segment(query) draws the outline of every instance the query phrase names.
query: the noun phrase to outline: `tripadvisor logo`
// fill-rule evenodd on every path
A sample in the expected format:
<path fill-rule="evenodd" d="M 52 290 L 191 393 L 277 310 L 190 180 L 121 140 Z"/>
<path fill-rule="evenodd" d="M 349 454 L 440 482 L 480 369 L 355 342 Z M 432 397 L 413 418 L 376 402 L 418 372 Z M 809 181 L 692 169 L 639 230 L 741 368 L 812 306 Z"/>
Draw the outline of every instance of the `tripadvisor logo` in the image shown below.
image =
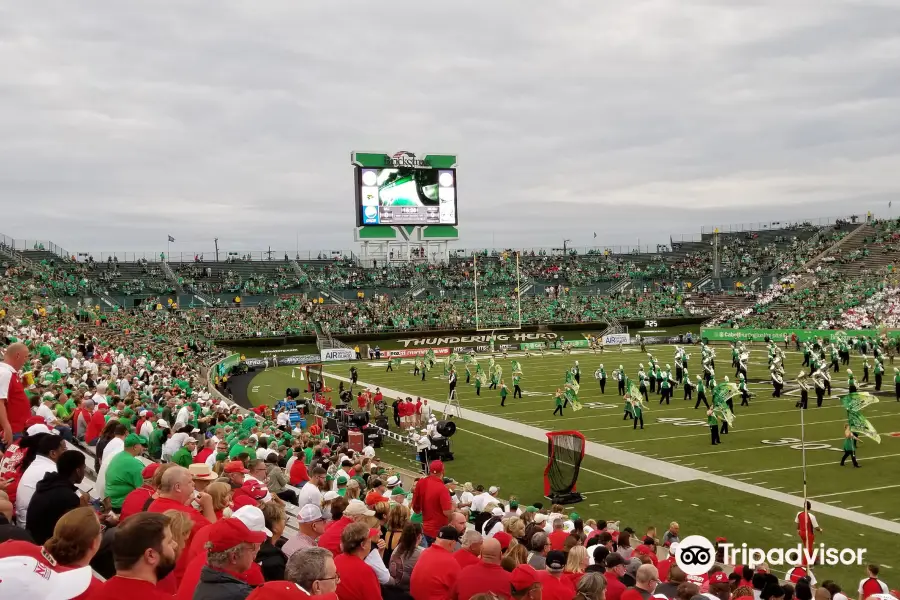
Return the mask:
<path fill-rule="evenodd" d="M 742 565 L 754 566 L 765 562 L 771 566 L 787 566 L 791 567 L 820 564 L 830 566 L 841 565 L 862 566 L 867 549 L 859 548 L 830 548 L 822 544 L 812 548 L 805 548 L 800 544 L 794 547 L 766 549 L 751 547 L 744 543 L 738 546 L 724 541 L 718 547 L 722 554 L 724 564 L 733 566 Z M 706 574 L 716 561 L 716 547 L 704 536 L 693 535 L 686 538 L 678 544 L 674 551 L 676 563 L 687 575 L 698 576 Z"/>

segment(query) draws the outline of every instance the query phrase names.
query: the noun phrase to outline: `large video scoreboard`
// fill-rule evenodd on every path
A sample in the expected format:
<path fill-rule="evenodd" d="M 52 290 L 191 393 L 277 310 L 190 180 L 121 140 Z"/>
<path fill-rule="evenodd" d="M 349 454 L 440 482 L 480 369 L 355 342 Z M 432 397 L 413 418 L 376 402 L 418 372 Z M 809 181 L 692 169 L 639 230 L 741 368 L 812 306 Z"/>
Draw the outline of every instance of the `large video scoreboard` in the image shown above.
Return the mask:
<path fill-rule="evenodd" d="M 352 158 L 355 174 L 357 226 L 378 225 L 458 225 L 457 202 L 456 155 L 426 155 L 420 159 L 410 152 L 402 151 L 392 155 L 384 154 L 353 152 Z"/>

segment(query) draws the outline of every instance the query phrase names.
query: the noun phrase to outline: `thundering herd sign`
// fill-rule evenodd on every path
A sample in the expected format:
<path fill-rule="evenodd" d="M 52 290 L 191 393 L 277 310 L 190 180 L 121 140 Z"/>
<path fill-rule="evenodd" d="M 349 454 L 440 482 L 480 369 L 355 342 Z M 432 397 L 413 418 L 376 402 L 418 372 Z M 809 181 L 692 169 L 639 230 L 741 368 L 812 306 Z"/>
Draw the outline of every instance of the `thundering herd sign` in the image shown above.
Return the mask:
<path fill-rule="evenodd" d="M 506 334 L 502 333 L 481 335 L 469 335 L 427 338 L 411 338 L 397 340 L 406 347 L 415 346 L 450 346 L 460 344 L 488 344 L 492 339 L 498 342 L 537 342 L 554 341 L 559 337 L 556 333 L 546 332 L 542 333 L 524 333 Z"/>

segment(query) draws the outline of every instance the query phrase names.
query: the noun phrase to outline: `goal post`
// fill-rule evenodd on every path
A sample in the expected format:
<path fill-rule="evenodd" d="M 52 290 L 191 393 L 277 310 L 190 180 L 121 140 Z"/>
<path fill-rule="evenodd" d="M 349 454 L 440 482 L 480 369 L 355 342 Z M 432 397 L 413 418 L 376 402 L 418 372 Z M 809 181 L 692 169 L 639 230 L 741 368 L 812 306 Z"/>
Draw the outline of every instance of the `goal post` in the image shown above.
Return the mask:
<path fill-rule="evenodd" d="M 522 330 L 521 286 L 522 280 L 519 252 L 514 252 L 510 255 L 502 255 L 496 259 L 496 269 L 499 274 L 505 272 L 512 275 L 510 283 L 494 282 L 484 276 L 479 282 L 479 262 L 477 253 L 473 254 L 473 269 L 475 324 L 477 331 L 491 331 Z M 493 260 L 482 261 L 486 272 Z"/>

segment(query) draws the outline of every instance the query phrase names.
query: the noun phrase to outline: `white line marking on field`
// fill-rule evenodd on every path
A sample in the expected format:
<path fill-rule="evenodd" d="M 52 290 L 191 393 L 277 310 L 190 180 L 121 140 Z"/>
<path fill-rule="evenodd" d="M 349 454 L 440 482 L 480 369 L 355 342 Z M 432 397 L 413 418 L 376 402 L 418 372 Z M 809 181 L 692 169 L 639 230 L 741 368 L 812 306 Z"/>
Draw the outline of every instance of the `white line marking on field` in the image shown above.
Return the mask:
<path fill-rule="evenodd" d="M 825 503 L 830 504 L 838 504 L 842 502 L 842 500 L 833 500 L 831 501 L 825 501 Z"/>
<path fill-rule="evenodd" d="M 659 498 L 665 498 L 668 496 L 665 494 L 661 494 L 663 495 L 659 495 Z"/>
<path fill-rule="evenodd" d="M 784 533 L 783 535 L 788 538 L 792 537 L 792 535 L 787 533 Z"/>
<path fill-rule="evenodd" d="M 846 507 L 847 510 L 855 510 L 863 507 L 861 506 L 863 505 L 860 505 L 856 506 Z"/>
<path fill-rule="evenodd" d="M 733 518 L 733 516 L 728 514 L 726 514 L 725 517 L 728 518 Z"/>
<path fill-rule="evenodd" d="M 679 498 L 674 499 L 679 502 L 683 502 L 683 500 Z"/>
<path fill-rule="evenodd" d="M 757 485 L 761 486 L 766 484 L 768 482 L 764 481 L 763 482 L 759 482 L 754 485 Z"/>
<path fill-rule="evenodd" d="M 641 501 L 645 499 L 646 498 L 640 497 L 642 498 L 637 498 L 637 501 Z"/>
<path fill-rule="evenodd" d="M 691 503 L 691 506 L 695 507 L 699 507 L 699 505 L 697 504 Z"/>
<path fill-rule="evenodd" d="M 747 524 L 752 524 L 752 522 L 747 520 L 744 520 L 744 523 Z"/>
<path fill-rule="evenodd" d="M 623 501 L 621 500 L 615 500 L 614 503 L 620 503 Z"/>
<path fill-rule="evenodd" d="M 876 511 L 868 513 L 873 516 L 882 514 L 885 512 L 883 511 Z"/>
<path fill-rule="evenodd" d="M 891 489 L 900 487 L 900 484 L 895 484 L 893 485 L 883 486 L 871 488 L 851 490 L 842 492 L 837 492 L 835 493 L 818 495 L 808 497 L 812 499 L 829 497 L 833 496 L 850 494 L 863 492 L 884 490 L 885 489 Z"/>
<path fill-rule="evenodd" d="M 709 508 L 708 507 L 708 512 L 716 513 L 717 511 L 715 509 Z"/>
<path fill-rule="evenodd" d="M 772 528 L 770 527 L 764 526 L 763 528 L 768 531 L 772 531 Z"/>

